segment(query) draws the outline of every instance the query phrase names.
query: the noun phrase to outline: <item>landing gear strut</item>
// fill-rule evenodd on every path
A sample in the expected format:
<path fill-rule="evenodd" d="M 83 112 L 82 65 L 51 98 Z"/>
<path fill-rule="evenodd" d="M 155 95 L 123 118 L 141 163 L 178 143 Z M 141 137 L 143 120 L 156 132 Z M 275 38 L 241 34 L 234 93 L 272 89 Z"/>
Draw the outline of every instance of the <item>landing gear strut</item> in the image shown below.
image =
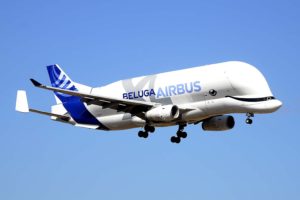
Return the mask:
<path fill-rule="evenodd" d="M 138 134 L 139 137 L 147 138 L 149 136 L 149 132 L 152 133 L 155 131 L 155 127 L 153 126 L 147 125 L 144 127 L 144 131 L 139 131 Z"/>
<path fill-rule="evenodd" d="M 178 136 L 172 136 L 170 139 L 172 143 L 180 143 L 181 139 L 181 138 L 185 138 L 187 137 L 187 133 L 185 131 L 184 133 L 184 128 L 186 125 L 187 124 L 183 124 L 179 125 L 179 126 L 178 130 L 176 134 Z"/>
<path fill-rule="evenodd" d="M 254 121 L 250 118 L 255 116 L 254 115 L 253 113 L 246 113 L 247 118 L 246 118 L 245 122 L 248 124 L 252 124 L 253 122 Z"/>

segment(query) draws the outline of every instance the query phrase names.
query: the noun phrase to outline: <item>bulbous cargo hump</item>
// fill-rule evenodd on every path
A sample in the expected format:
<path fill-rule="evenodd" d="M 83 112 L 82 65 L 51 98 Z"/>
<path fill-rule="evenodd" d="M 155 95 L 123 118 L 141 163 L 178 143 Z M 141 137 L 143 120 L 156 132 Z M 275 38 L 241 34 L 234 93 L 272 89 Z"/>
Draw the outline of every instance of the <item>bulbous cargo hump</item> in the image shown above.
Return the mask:
<path fill-rule="evenodd" d="M 251 97 L 260 97 L 273 96 L 268 84 L 265 78 L 261 72 L 258 69 L 251 65 L 247 63 L 236 61 L 233 61 L 229 62 L 223 63 L 225 68 L 225 73 L 228 79 L 236 93 L 236 96 L 246 96 L 250 98 Z"/>

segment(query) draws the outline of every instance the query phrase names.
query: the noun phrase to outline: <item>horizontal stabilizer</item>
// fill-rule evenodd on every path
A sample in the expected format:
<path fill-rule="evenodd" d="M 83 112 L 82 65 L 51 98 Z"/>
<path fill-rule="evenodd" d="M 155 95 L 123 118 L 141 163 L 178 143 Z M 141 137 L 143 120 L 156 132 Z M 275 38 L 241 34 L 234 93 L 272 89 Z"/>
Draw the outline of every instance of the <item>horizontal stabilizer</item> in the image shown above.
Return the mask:
<path fill-rule="evenodd" d="M 16 111 L 21 112 L 27 113 L 28 112 L 32 112 L 40 114 L 49 116 L 58 118 L 64 121 L 69 121 L 70 119 L 70 117 L 68 116 L 52 113 L 38 110 L 29 108 L 26 91 L 22 90 L 18 90 L 17 92 L 16 107 Z"/>
<path fill-rule="evenodd" d="M 16 111 L 23 112 L 29 112 L 28 100 L 27 99 L 26 91 L 22 90 L 18 90 L 17 92 L 16 107 L 15 106 Z"/>
<path fill-rule="evenodd" d="M 40 114 L 49 116 L 54 117 L 56 117 L 64 121 L 69 121 L 70 119 L 70 117 L 66 116 L 53 113 L 42 111 L 34 109 L 29 109 L 30 112 L 32 112 Z"/>

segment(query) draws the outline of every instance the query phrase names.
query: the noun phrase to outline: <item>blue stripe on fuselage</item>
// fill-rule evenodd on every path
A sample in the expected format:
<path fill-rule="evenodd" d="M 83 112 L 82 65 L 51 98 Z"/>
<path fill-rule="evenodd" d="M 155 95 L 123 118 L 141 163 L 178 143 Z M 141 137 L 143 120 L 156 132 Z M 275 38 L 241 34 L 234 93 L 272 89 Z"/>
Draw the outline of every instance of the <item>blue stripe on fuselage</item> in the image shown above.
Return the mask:
<path fill-rule="evenodd" d="M 74 120 L 74 121 L 78 123 L 83 124 L 99 125 L 99 129 L 106 130 L 110 130 L 105 126 L 90 113 L 87 109 L 83 102 L 82 102 L 80 97 L 72 96 L 65 97 L 59 93 L 55 92 L 56 96 L 62 101 L 63 105 L 65 108 L 69 113 Z"/>
<path fill-rule="evenodd" d="M 83 103 L 80 98 L 81 97 L 76 97 L 72 96 L 70 99 L 70 97 L 66 97 L 68 99 L 67 101 L 63 101 L 63 104 L 66 109 L 70 114 L 74 120 L 78 123 L 89 124 L 99 124 L 99 121 L 88 111 Z M 59 97 L 61 95 L 59 94 L 55 94 Z M 65 97 L 59 98 L 62 99 L 66 98 Z"/>

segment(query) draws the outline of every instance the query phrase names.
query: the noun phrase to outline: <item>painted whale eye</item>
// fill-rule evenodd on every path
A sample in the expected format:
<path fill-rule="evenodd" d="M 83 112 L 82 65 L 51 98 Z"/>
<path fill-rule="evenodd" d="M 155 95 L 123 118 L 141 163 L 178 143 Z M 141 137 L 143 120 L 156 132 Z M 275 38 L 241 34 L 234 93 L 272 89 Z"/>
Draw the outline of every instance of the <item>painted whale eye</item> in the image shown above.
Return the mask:
<path fill-rule="evenodd" d="M 216 96 L 217 95 L 217 91 L 213 89 L 211 89 L 210 91 L 209 89 L 209 94 L 212 96 Z"/>

